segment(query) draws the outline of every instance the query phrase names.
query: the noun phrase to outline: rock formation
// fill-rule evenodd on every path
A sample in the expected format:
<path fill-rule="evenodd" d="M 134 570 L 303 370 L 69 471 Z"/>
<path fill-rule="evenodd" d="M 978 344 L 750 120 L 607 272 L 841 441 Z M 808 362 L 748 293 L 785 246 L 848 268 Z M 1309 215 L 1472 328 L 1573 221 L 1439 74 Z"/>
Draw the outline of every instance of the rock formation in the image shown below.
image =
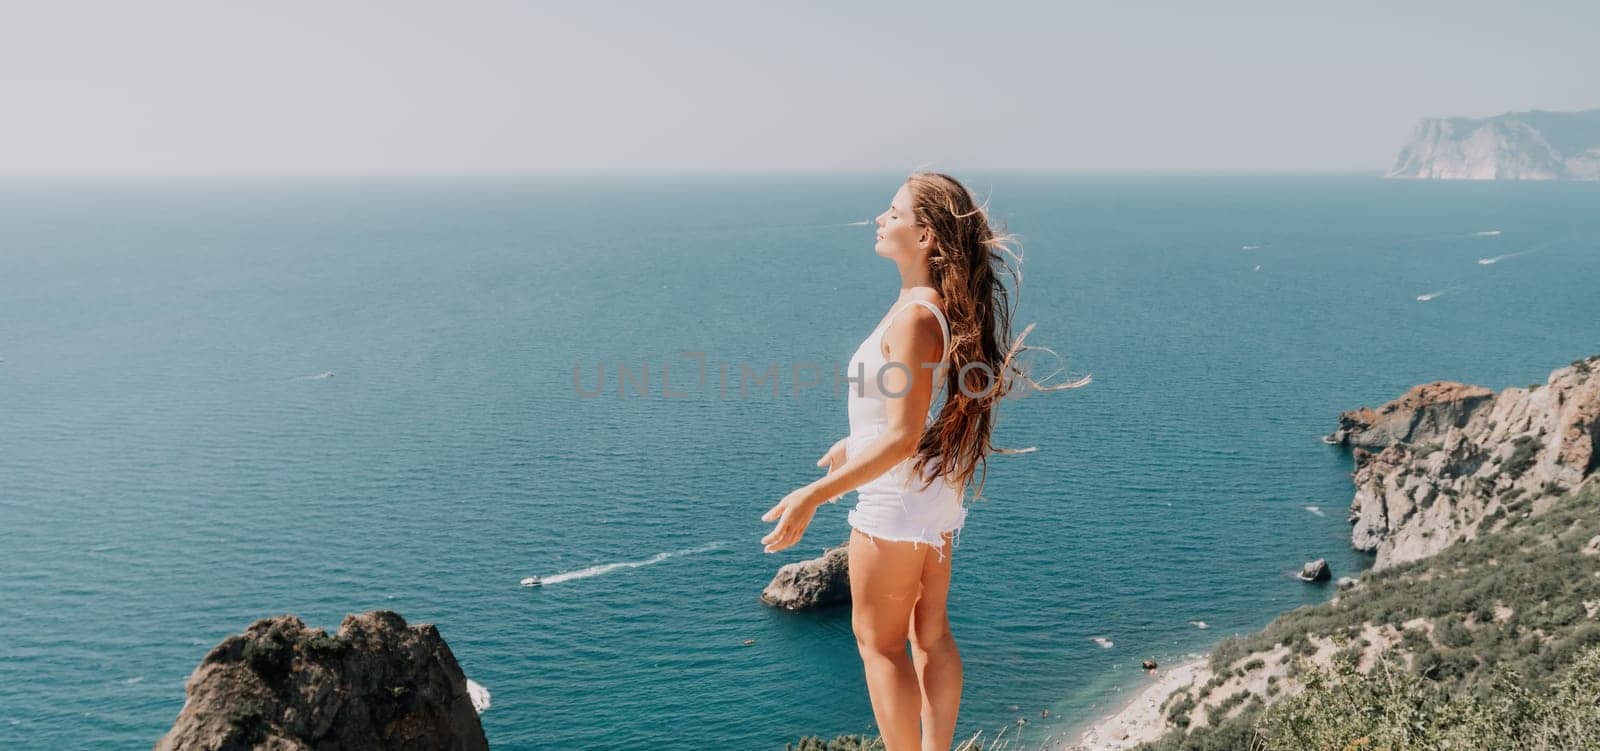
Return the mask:
<path fill-rule="evenodd" d="M 1313 582 L 1322 582 L 1331 579 L 1331 573 L 1325 558 L 1318 558 L 1304 564 L 1298 576 L 1302 581 Z"/>
<path fill-rule="evenodd" d="M 766 604 L 791 610 L 814 608 L 850 600 L 850 591 L 848 569 L 848 542 L 828 549 L 819 558 L 783 565 L 761 594 L 761 600 Z"/>
<path fill-rule="evenodd" d="M 1390 178 L 1535 180 L 1600 180 L 1600 110 L 1567 113 L 1536 110 L 1484 118 L 1427 118 L 1417 126 L 1409 143 L 1402 149 L 1386 176 Z"/>
<path fill-rule="evenodd" d="M 346 616 L 336 634 L 330 636 L 322 629 L 309 629 L 293 614 L 256 620 L 242 634 L 229 636 L 210 651 L 186 682 L 187 700 L 171 730 L 156 743 L 155 751 L 253 749 L 488 749 L 464 672 L 433 624 L 409 626 L 399 614 L 383 610 Z"/>
<path fill-rule="evenodd" d="M 1407 393 L 1375 410 L 1364 408 L 1344 412 L 1339 416 L 1337 429 L 1329 437 L 1330 442 L 1375 451 L 1381 450 L 1392 444 L 1420 442 L 1419 437 L 1439 436 L 1452 427 L 1463 427 L 1474 410 L 1495 397 L 1491 389 L 1447 381 L 1435 381 L 1412 387 Z"/>
<path fill-rule="evenodd" d="M 1250 724 L 1248 715 L 1304 688 L 1301 662 L 1327 669 L 1339 655 L 1353 657 L 1359 672 L 1371 671 L 1381 653 L 1402 670 L 1425 670 L 1442 684 L 1460 689 L 1465 671 L 1496 662 L 1521 660 L 1521 670 L 1543 664 L 1522 645 L 1554 655 L 1590 637 L 1600 616 L 1600 579 L 1566 574 L 1589 569 L 1574 560 L 1600 556 L 1600 423 L 1600 355 L 1552 371 L 1545 383 L 1500 392 L 1448 381 L 1420 385 L 1380 408 L 1345 411 L 1329 441 L 1352 447 L 1357 463 L 1351 517 L 1355 547 L 1378 552 L 1374 570 L 1337 580 L 1336 596 L 1324 603 L 1287 612 L 1256 634 L 1222 641 L 1203 662 L 1173 666 L 1166 675 L 1187 674 L 1159 691 L 1165 701 L 1144 694 L 1109 726 L 1136 728 L 1137 735 L 1083 737 L 1094 749 L 1128 749 L 1167 733 L 1157 747 L 1176 748 L 1181 735 L 1205 736 L 1182 747 L 1243 749 L 1239 723 Z M 1451 544 L 1484 537 L 1483 545 Z"/>
<path fill-rule="evenodd" d="M 1416 386 L 1399 398 L 1375 410 L 1365 408 L 1344 412 L 1330 440 L 1354 447 L 1356 492 L 1349 513 L 1354 548 L 1376 552 L 1375 569 L 1431 555 L 1454 542 L 1543 511 L 1562 489 L 1574 489 L 1595 475 L 1600 457 L 1600 355 L 1552 371 L 1545 385 L 1508 388 L 1498 394 L 1480 387 L 1441 381 Z"/>

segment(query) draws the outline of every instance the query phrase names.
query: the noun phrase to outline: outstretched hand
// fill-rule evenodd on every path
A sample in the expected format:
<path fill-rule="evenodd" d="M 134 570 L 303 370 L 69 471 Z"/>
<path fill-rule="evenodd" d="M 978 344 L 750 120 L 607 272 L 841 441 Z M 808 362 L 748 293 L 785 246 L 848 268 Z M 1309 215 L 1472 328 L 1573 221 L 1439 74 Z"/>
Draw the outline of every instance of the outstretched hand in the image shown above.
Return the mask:
<path fill-rule="evenodd" d="M 767 553 L 780 551 L 799 542 L 814 515 L 817 505 L 813 500 L 812 489 L 808 486 L 792 491 L 760 518 L 766 522 L 778 521 L 778 526 L 761 539 Z"/>
<path fill-rule="evenodd" d="M 790 493 L 761 517 L 764 522 L 778 521 L 778 526 L 760 540 L 765 546 L 764 551 L 770 553 L 782 550 L 799 542 L 813 517 L 816 509 L 821 503 L 837 501 L 839 495 L 824 499 L 817 498 L 812 484 Z M 816 462 L 817 466 L 826 468 L 828 475 L 846 462 L 845 439 L 840 439 Z"/>

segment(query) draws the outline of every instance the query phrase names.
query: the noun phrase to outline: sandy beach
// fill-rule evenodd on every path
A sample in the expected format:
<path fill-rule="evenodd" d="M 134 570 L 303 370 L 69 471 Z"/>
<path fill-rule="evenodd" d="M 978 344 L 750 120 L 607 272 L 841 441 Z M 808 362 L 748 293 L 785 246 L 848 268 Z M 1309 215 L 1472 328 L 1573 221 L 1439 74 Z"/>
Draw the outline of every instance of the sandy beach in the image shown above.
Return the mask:
<path fill-rule="evenodd" d="M 1172 691 L 1194 682 L 1197 676 L 1206 671 L 1208 656 L 1196 653 L 1184 657 L 1182 662 L 1158 669 L 1156 675 L 1119 709 L 1094 722 L 1075 742 L 1062 747 L 1063 751 L 1120 751 L 1157 738 L 1166 730 L 1160 706 Z"/>

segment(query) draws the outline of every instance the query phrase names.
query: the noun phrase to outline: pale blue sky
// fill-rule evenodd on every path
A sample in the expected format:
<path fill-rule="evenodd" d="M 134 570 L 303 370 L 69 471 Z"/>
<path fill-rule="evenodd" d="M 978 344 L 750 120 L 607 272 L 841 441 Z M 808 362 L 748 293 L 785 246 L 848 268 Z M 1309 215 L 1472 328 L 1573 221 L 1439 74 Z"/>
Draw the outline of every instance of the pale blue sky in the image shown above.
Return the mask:
<path fill-rule="evenodd" d="M 1600 3 L 1288 2 L 1120 3 L 582 2 L 174 2 L 0 2 L 0 173 L 545 171 L 550 170 L 694 171 L 820 169 L 1286 169 L 1383 170 L 1422 116 L 1485 116 L 1509 110 L 1600 108 Z"/>

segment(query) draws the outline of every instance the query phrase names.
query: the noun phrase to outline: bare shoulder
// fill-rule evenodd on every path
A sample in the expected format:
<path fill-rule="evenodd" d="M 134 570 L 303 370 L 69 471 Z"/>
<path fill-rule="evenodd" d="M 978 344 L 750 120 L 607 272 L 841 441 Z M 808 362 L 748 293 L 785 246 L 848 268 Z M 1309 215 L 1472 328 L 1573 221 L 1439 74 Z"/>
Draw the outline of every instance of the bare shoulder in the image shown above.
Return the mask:
<path fill-rule="evenodd" d="M 943 344 L 943 329 L 938 316 L 926 306 L 908 303 L 906 310 L 893 321 L 884 334 L 885 355 L 908 351 L 914 355 L 927 355 L 930 362 Z"/>

